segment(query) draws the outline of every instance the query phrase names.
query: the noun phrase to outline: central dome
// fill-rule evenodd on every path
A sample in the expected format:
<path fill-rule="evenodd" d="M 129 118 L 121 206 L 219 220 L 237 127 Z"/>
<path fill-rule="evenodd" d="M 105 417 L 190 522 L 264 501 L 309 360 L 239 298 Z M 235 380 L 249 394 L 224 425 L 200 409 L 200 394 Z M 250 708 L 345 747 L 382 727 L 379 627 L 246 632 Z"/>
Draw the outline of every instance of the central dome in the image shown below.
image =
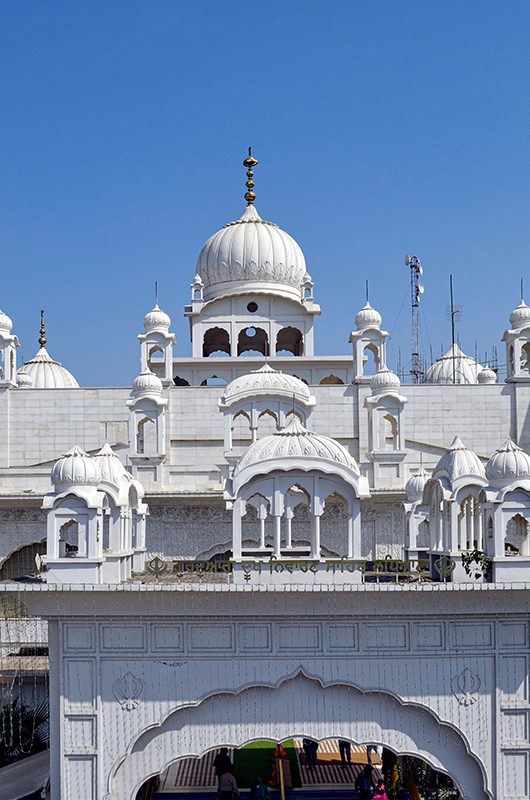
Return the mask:
<path fill-rule="evenodd" d="M 302 296 L 302 284 L 307 271 L 303 251 L 292 237 L 273 223 L 262 219 L 253 205 L 248 205 L 240 219 L 226 225 L 207 240 L 199 255 L 196 271 L 204 283 L 204 300 L 211 300 L 219 296 L 259 292 L 272 293 L 300 301 Z"/>

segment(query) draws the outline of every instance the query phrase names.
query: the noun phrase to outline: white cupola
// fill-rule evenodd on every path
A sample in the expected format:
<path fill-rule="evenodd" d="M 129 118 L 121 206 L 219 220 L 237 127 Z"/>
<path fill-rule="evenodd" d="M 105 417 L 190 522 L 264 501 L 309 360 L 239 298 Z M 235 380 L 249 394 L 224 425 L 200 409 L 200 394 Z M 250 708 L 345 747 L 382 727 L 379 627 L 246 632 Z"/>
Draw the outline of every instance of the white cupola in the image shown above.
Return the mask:
<path fill-rule="evenodd" d="M 478 377 L 484 368 L 472 358 L 464 353 L 461 349 L 459 345 L 455 343 L 449 350 L 432 364 L 427 371 L 424 379 L 424 383 L 435 384 L 477 384 L 479 381 Z"/>
<path fill-rule="evenodd" d="M 440 459 L 433 472 L 433 478 L 441 480 L 442 482 L 447 481 L 450 487 L 458 480 L 473 478 L 485 479 L 486 475 L 484 465 L 474 451 L 464 445 L 457 435 L 449 448 Z"/>
<path fill-rule="evenodd" d="M 530 480 L 530 456 L 517 445 L 513 442 L 511 438 L 508 438 L 501 447 L 497 449 L 487 463 L 486 468 L 486 473 L 487 477 L 492 484 L 501 486 L 523 480 Z"/>
<path fill-rule="evenodd" d="M 507 380 L 517 382 L 530 382 L 530 308 L 522 298 L 519 304 L 510 315 L 510 329 L 506 330 L 503 337 L 506 347 Z"/>
<path fill-rule="evenodd" d="M 354 374 L 356 382 L 369 382 L 374 374 L 386 369 L 386 343 L 389 333 L 381 329 L 382 319 L 381 315 L 367 300 L 365 305 L 355 316 L 356 330 L 351 332 L 349 340 L 353 347 Z"/>
<path fill-rule="evenodd" d="M 92 486 L 97 486 L 101 478 L 100 470 L 95 460 L 77 445 L 75 445 L 69 451 L 56 462 L 52 470 L 51 479 L 57 491 L 64 491 L 75 486 L 85 487 Z"/>
<path fill-rule="evenodd" d="M 16 349 L 19 345 L 18 337 L 12 334 L 13 322 L 9 316 L 0 310 L 0 387 L 5 386 L 17 386 Z"/>
<path fill-rule="evenodd" d="M 31 384 L 25 376 L 23 380 L 24 388 L 41 389 L 66 389 L 79 388 L 79 384 L 73 375 L 64 367 L 50 356 L 45 346 L 47 342 L 44 317 L 44 310 L 41 310 L 41 320 L 40 335 L 38 340 L 40 348 L 34 357 L 23 364 L 22 370 L 31 380 Z"/>
<path fill-rule="evenodd" d="M 148 370 L 156 373 L 166 386 L 172 383 L 173 373 L 173 348 L 176 338 L 169 330 L 171 323 L 170 317 L 155 303 L 154 307 L 145 315 L 143 324 L 145 333 L 137 335 L 140 342 L 141 356 L 140 360 L 142 373 Z"/>
<path fill-rule="evenodd" d="M 243 163 L 247 170 L 246 208 L 240 218 L 229 223 L 209 237 L 200 252 L 192 285 L 192 303 L 185 308 L 185 315 L 190 319 L 193 357 L 207 357 L 214 353 L 223 353 L 235 357 L 258 353 L 268 357 L 287 351 L 296 356 L 314 355 L 313 328 L 314 316 L 321 313 L 313 298 L 313 282 L 307 270 L 304 255 L 298 243 L 276 224 L 262 218 L 255 207 L 253 169 L 258 162 L 250 153 Z"/>

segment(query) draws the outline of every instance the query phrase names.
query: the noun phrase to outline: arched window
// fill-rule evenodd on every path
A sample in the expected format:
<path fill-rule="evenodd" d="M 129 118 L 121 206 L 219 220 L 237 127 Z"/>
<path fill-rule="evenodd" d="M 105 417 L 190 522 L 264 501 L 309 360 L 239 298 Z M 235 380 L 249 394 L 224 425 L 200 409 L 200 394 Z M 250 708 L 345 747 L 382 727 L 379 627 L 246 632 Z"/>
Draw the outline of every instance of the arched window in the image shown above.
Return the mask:
<path fill-rule="evenodd" d="M 333 374 L 329 374 L 331 375 L 327 376 L 320 380 L 320 385 L 344 385 L 344 381 L 340 378 Z"/>
<path fill-rule="evenodd" d="M 206 331 L 203 338 L 203 357 L 230 355 L 230 337 L 227 331 L 217 326 Z"/>
<path fill-rule="evenodd" d="M 515 514 L 508 522 L 506 527 L 505 542 L 505 555 L 513 556 L 520 555 L 529 555 L 528 538 L 528 523 L 521 514 Z"/>
<path fill-rule="evenodd" d="M 482 523 L 479 504 L 477 499 L 472 496 L 468 496 L 461 501 L 460 506 L 460 511 L 458 517 L 458 546 L 460 550 L 482 549 Z"/>
<path fill-rule="evenodd" d="M 374 375 L 378 370 L 380 366 L 379 351 L 377 345 L 370 343 L 365 346 L 363 353 L 363 375 Z"/>
<path fill-rule="evenodd" d="M 235 415 L 232 421 L 232 441 L 234 446 L 245 446 L 251 443 L 251 435 L 250 420 L 247 414 L 242 411 Z"/>
<path fill-rule="evenodd" d="M 530 372 L 530 342 L 526 342 L 522 347 L 521 354 L 521 370 L 526 372 Z"/>
<path fill-rule="evenodd" d="M 188 386 L 190 385 L 188 381 L 178 376 L 175 376 L 173 380 L 175 386 Z"/>
<path fill-rule="evenodd" d="M 72 519 L 64 523 L 61 526 L 59 530 L 59 557 L 70 557 L 78 555 L 86 555 L 79 552 L 79 527 L 76 521 Z"/>
<path fill-rule="evenodd" d="M 384 445 L 385 449 L 391 449 L 396 450 L 398 447 L 398 430 L 397 421 L 395 417 L 389 414 L 388 414 L 383 417 L 384 441 Z"/>
<path fill-rule="evenodd" d="M 289 326 L 280 330 L 277 335 L 275 351 L 277 355 L 284 355 L 303 356 L 303 335 L 299 329 Z"/>
<path fill-rule="evenodd" d="M 258 422 L 257 434 L 259 438 L 269 435 L 272 435 L 276 433 L 278 429 L 278 422 L 276 414 L 269 410 L 266 410 L 259 415 Z"/>
<path fill-rule="evenodd" d="M 151 368 L 153 364 L 159 364 L 164 362 L 165 356 L 163 348 L 159 345 L 154 345 L 149 349 L 148 356 L 148 367 Z"/>
<path fill-rule="evenodd" d="M 24 546 L 14 552 L 5 560 L 0 568 L 0 581 L 33 575 L 37 572 L 36 561 L 36 557 L 46 555 L 46 539 L 41 542 Z"/>
<path fill-rule="evenodd" d="M 157 450 L 156 433 L 156 426 L 153 420 L 146 417 L 138 421 L 136 435 L 136 451 L 138 454 L 151 453 L 155 453 Z"/>
<path fill-rule="evenodd" d="M 238 357 L 244 353 L 248 356 L 262 355 L 269 356 L 269 345 L 267 333 L 262 329 L 251 326 L 240 331 L 238 338 Z"/>
<path fill-rule="evenodd" d="M 223 387 L 227 385 L 227 380 L 214 374 L 211 376 L 205 379 L 201 382 L 201 386 L 210 386 Z"/>
<path fill-rule="evenodd" d="M 427 520 L 423 520 L 418 526 L 418 530 L 416 542 L 416 546 L 418 550 L 428 550 L 430 547 L 430 536 L 429 523 Z"/>

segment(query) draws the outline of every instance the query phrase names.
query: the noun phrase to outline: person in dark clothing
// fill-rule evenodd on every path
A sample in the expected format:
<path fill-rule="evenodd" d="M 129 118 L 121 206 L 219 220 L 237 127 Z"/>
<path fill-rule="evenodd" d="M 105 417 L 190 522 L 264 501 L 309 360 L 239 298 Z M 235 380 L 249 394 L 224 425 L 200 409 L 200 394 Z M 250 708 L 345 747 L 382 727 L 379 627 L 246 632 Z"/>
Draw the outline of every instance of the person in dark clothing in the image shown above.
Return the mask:
<path fill-rule="evenodd" d="M 258 776 L 255 780 L 250 790 L 249 800 L 270 800 L 270 793 L 269 789 L 265 783 L 263 782 L 262 778 Z"/>
<path fill-rule="evenodd" d="M 338 740 L 339 748 L 342 765 L 344 768 L 347 764 L 351 765 L 351 742 L 344 740 Z"/>
<path fill-rule="evenodd" d="M 304 738 L 302 744 L 306 758 L 306 764 L 310 770 L 317 766 L 317 760 L 318 742 L 310 739 Z"/>
<path fill-rule="evenodd" d="M 233 768 L 232 763 L 228 754 L 228 748 L 224 747 L 219 752 L 215 757 L 213 761 L 213 766 L 215 770 L 217 778 L 219 779 L 221 775 L 227 772 L 232 772 Z"/>
<path fill-rule="evenodd" d="M 373 796 L 374 783 L 372 769 L 371 765 L 367 764 L 359 774 L 355 782 L 355 788 L 359 793 L 359 800 L 372 800 Z"/>

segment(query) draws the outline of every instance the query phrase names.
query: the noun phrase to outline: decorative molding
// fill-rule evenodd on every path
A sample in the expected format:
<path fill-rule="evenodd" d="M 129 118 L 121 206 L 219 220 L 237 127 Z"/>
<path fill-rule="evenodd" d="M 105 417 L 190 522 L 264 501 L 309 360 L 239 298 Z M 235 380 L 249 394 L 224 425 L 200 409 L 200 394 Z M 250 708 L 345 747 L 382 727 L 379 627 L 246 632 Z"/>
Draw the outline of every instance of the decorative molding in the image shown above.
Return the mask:
<path fill-rule="evenodd" d="M 144 681 L 128 670 L 123 676 L 115 681 L 112 688 L 114 696 L 122 709 L 129 712 L 135 710 L 140 705 L 140 699 L 145 687 Z"/>
<path fill-rule="evenodd" d="M 478 675 L 474 673 L 467 667 L 458 674 L 454 676 L 451 681 L 451 688 L 459 704 L 467 707 L 477 702 L 478 698 L 478 692 L 481 686 L 481 681 Z"/>

